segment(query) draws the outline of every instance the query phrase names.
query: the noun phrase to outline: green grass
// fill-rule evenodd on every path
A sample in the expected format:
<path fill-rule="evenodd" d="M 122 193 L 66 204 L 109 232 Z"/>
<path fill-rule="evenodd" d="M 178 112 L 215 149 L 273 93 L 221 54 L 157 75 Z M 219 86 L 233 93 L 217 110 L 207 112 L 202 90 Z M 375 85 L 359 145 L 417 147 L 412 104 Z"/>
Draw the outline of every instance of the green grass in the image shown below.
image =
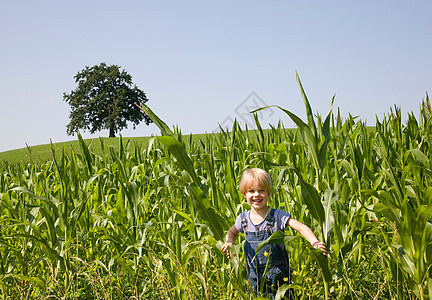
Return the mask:
<path fill-rule="evenodd" d="M 54 147 L 58 150 L 65 148 L 67 150 L 73 149 L 77 152 L 80 148 L 79 141 L 78 139 L 65 142 L 32 146 L 24 148 L 2 152 L 0 152 L 0 165 L 11 164 L 15 164 L 21 162 L 43 163 L 51 159 L 51 148 Z M 114 137 L 112 138 L 102 138 L 86 139 L 85 142 L 96 155 L 102 153 L 102 143 L 107 150 L 110 147 L 118 148 L 119 137 Z M 129 142 L 132 144 L 144 144 L 146 145 L 150 137 L 129 137 L 127 138 L 123 138 L 124 142 Z"/>
<path fill-rule="evenodd" d="M 62 150 L 63 148 L 68 152 L 72 149 L 79 151 L 80 147 L 78 138 L 75 140 L 64 142 L 32 146 L 1 152 L 0 153 L 0 169 L 6 165 L 13 165 L 21 162 L 28 163 L 43 163 L 51 160 L 52 147 L 54 147 L 58 150 Z M 101 138 L 85 139 L 86 143 L 94 154 L 99 155 L 102 153 L 102 142 L 104 149 L 108 149 L 110 146 L 117 150 L 119 143 L 119 137 L 114 137 L 110 138 Z M 131 146 L 140 145 L 145 147 L 151 137 L 123 137 L 123 144 L 130 143 Z M 195 134 L 191 136 L 195 142 L 209 134 Z M 130 151 L 133 151 L 134 147 L 130 147 Z M 185 134 L 184 138 L 190 136 Z"/>

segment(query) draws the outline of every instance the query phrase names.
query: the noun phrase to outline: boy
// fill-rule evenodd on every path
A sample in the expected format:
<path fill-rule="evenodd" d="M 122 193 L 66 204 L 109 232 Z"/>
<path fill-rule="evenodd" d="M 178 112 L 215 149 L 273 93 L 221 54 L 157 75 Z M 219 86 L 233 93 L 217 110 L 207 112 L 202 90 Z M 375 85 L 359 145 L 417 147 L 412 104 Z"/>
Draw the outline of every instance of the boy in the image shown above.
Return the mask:
<path fill-rule="evenodd" d="M 272 209 L 266 205 L 272 190 L 270 175 L 264 170 L 257 168 L 245 170 L 242 176 L 240 183 L 239 189 L 252 209 L 239 215 L 236 219 L 234 224 L 227 233 L 225 243 L 221 249 L 229 259 L 230 256 L 228 248 L 233 245 L 239 232 L 245 233 L 245 240 L 244 249 L 247 261 L 247 269 L 249 280 L 252 286 L 254 293 L 258 295 L 259 285 L 259 281 L 263 277 L 265 268 L 267 263 L 267 257 L 270 259 L 266 275 L 266 284 L 264 293 L 274 297 L 278 287 L 284 283 L 289 277 L 289 264 L 286 250 L 284 244 L 268 245 L 265 247 L 255 256 L 255 250 L 258 243 L 263 241 L 269 237 L 277 230 L 284 231 L 287 226 L 289 226 L 297 231 L 316 248 L 320 248 L 324 255 L 328 254 L 324 243 L 319 241 L 309 227 L 292 218 L 290 214 L 278 209 Z"/>

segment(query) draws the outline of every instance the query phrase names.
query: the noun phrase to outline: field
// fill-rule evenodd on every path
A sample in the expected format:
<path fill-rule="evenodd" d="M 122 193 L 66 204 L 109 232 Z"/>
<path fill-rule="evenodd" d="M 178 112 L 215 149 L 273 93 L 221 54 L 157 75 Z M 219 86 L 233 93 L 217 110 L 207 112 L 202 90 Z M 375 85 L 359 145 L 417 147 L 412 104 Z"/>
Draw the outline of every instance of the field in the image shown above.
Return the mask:
<path fill-rule="evenodd" d="M 274 193 L 269 202 L 271 206 L 288 211 L 298 220 L 306 224 L 327 244 L 330 254 L 327 259 L 295 232 L 288 231 L 278 240 L 284 240 L 288 249 L 292 274 L 291 282 L 279 289 L 277 298 L 282 299 L 287 288 L 291 288 L 297 299 L 430 299 L 432 292 L 432 231 L 431 110 L 428 98 L 422 102 L 418 118 L 410 114 L 403 125 L 400 108 L 393 109 L 371 130 L 360 120 L 352 118 L 342 120 L 331 112 L 325 117 L 313 116 L 309 102 L 303 93 L 308 120 L 303 121 L 286 109 L 280 108 L 298 125 L 296 130 L 287 130 L 277 123 L 270 130 L 262 130 L 260 122 L 256 117 L 257 131 L 241 130 L 241 124 L 235 123 L 232 130 L 198 137 L 184 136 L 177 130 L 173 131 L 147 107 L 142 107 L 161 130 L 161 135 L 142 142 L 135 142 L 120 138 L 111 147 L 102 140 L 88 144 L 79 136 L 74 147 L 48 146 L 52 158 L 3 164 L 0 185 L 0 299 L 249 299 L 242 247 L 243 236 L 239 237 L 229 261 L 220 250 L 225 233 L 239 213 L 248 208 L 238 189 L 239 178 L 244 168 L 259 167 L 267 169 L 273 179 Z"/>
<path fill-rule="evenodd" d="M 52 158 L 52 152 L 51 150 L 53 145 L 49 144 L 44 145 L 26 146 L 28 147 L 19 149 L 2 152 L 0 152 L 0 166 L 19 163 L 23 162 L 28 163 L 44 163 Z M 99 139 L 90 139 L 86 140 L 87 145 L 91 148 L 95 155 L 100 155 L 102 152 L 101 146 L 102 144 L 106 147 L 116 147 L 118 144 L 118 138 L 101 138 Z M 80 145 L 78 140 L 68 142 L 54 143 L 55 148 L 64 148 L 68 150 L 71 149 L 80 149 Z M 146 137 L 141 138 L 127 138 L 133 143 L 145 143 L 150 138 Z"/>

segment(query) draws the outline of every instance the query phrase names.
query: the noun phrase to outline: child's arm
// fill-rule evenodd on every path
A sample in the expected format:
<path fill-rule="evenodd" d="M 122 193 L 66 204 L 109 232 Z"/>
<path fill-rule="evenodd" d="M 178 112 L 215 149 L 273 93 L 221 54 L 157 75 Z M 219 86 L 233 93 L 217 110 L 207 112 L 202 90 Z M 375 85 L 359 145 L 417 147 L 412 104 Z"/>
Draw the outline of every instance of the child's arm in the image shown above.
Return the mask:
<path fill-rule="evenodd" d="M 315 235 L 309 227 L 294 219 L 290 218 L 289 218 L 287 222 L 287 225 L 299 232 L 308 242 L 310 242 L 313 247 L 317 249 L 319 248 L 325 256 L 326 254 L 327 256 L 327 250 L 325 244 L 325 243 L 319 241 Z"/>
<path fill-rule="evenodd" d="M 230 258 L 229 247 L 233 245 L 239 232 L 234 225 L 233 225 L 228 231 L 226 235 L 225 243 L 221 248 L 221 249 L 225 254 L 228 257 L 226 258 Z"/>

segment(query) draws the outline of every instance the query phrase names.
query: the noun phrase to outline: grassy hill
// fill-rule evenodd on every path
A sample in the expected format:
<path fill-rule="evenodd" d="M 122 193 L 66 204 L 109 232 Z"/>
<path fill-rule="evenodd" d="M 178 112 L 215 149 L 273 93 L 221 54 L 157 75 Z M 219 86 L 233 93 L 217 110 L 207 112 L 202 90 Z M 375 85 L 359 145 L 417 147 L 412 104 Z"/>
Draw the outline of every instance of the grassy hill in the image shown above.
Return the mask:
<path fill-rule="evenodd" d="M 22 161 L 27 162 L 32 162 L 36 163 L 41 162 L 45 162 L 51 159 L 52 148 L 54 147 L 57 151 L 61 151 L 63 148 L 68 151 L 73 148 L 75 152 L 80 152 L 80 147 L 78 139 L 66 142 L 41 145 L 24 148 L 2 152 L 0 152 L 0 166 L 4 166 L 6 164 L 15 164 Z M 102 148 L 107 149 L 110 147 L 118 148 L 119 140 L 118 136 L 113 138 L 102 138 L 86 139 L 85 142 L 93 152 L 97 154 L 102 153 Z M 131 145 L 138 144 L 146 145 L 150 137 L 123 137 L 123 143 L 130 143 Z"/>
<path fill-rule="evenodd" d="M 59 154 L 64 149 L 68 152 L 72 149 L 76 152 L 81 152 L 78 138 L 75 140 L 58 143 L 31 146 L 24 148 L 0 152 L 0 169 L 6 165 L 10 165 L 22 162 L 29 163 L 27 162 L 40 163 L 48 161 L 52 158 L 52 148 L 56 149 Z M 98 155 L 102 153 L 103 149 L 106 150 L 110 147 L 117 149 L 119 145 L 119 137 L 115 137 L 111 138 L 101 138 L 85 139 L 86 144 L 88 145 L 91 151 Z M 128 142 L 130 146 L 130 151 L 133 151 L 136 145 L 146 146 L 151 137 L 123 137 L 123 144 L 127 146 Z M 208 134 L 195 134 L 191 137 L 198 140 Z"/>

